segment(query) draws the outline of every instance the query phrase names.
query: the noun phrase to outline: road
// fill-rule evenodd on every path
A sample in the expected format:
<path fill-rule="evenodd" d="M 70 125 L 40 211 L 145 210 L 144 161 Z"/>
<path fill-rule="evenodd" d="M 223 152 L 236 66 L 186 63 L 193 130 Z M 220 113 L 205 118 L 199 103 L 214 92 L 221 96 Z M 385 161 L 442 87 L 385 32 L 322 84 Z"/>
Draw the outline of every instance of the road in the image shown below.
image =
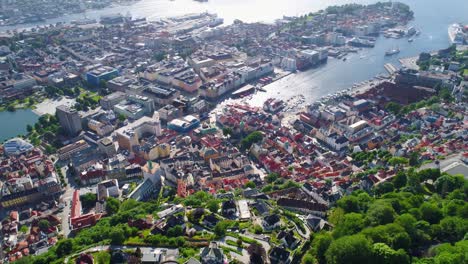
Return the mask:
<path fill-rule="evenodd" d="M 249 263 L 250 259 L 249 255 L 246 249 L 232 246 L 227 244 L 226 242 L 229 240 L 234 242 L 238 241 L 236 240 L 238 239 L 230 236 L 227 236 L 223 238 L 216 241 L 216 242 L 224 247 L 231 248 L 242 252 L 242 255 L 240 255 L 236 253 L 231 251 L 230 253 L 232 257 L 233 257 L 242 263 Z"/>
<path fill-rule="evenodd" d="M 65 204 L 63 211 L 60 216 L 61 216 L 62 222 L 62 234 L 67 238 L 70 232 L 70 223 L 69 219 L 71 211 L 71 202 L 75 188 L 70 184 L 69 177 L 67 169 L 67 167 L 66 166 L 61 168 L 63 174 L 65 179 L 67 186 L 63 195 L 62 194 L 62 199 Z"/>
<path fill-rule="evenodd" d="M 101 251 L 110 250 L 130 250 L 140 248 L 141 252 L 144 254 L 151 254 L 157 250 L 162 250 L 162 249 L 166 250 L 168 255 L 178 255 L 179 254 L 178 249 L 163 248 L 149 247 L 127 246 L 104 245 L 103 245 L 99 246 L 96 246 L 82 251 L 69 256 L 65 258 L 64 263 L 69 263 L 69 259 L 78 256 L 83 253 L 88 253 Z"/>
<path fill-rule="evenodd" d="M 439 168 L 443 169 L 448 166 L 455 162 L 461 162 L 461 154 L 457 153 L 457 154 L 450 155 L 445 158 L 446 159 L 440 160 L 439 161 Z M 419 171 L 425 169 L 433 168 L 437 168 L 435 161 L 427 164 L 423 164 L 418 170 Z"/>
<path fill-rule="evenodd" d="M 308 225 L 304 219 L 304 217 L 299 215 L 297 215 L 299 219 L 303 222 L 303 227 L 305 228 L 306 232 L 304 233 L 297 227 L 296 223 L 292 221 L 292 222 L 295 226 L 297 231 L 300 236 L 307 240 L 311 238 L 310 237 L 311 232 Z"/>
<path fill-rule="evenodd" d="M 64 208 L 63 207 L 63 212 L 59 214 L 62 220 L 62 234 L 66 237 L 68 237 L 71 231 L 70 228 L 70 220 L 71 209 L 73 194 L 75 190 L 80 190 L 80 196 L 87 193 L 96 193 L 97 185 L 80 188 L 80 186 L 75 182 L 74 178 L 68 171 L 68 166 L 61 167 L 62 172 L 65 177 L 65 181 L 67 185 L 64 192 L 61 197 L 62 202 L 66 204 Z"/>

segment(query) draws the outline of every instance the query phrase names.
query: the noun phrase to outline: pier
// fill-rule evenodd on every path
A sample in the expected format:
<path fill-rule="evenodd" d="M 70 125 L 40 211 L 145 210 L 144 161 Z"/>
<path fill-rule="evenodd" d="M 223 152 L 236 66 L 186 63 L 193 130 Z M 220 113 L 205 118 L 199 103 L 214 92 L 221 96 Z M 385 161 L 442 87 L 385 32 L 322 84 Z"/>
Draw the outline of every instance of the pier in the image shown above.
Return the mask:
<path fill-rule="evenodd" d="M 398 71 L 398 68 L 392 64 L 390 63 L 386 63 L 384 66 L 384 67 L 389 74 L 391 75 Z"/>

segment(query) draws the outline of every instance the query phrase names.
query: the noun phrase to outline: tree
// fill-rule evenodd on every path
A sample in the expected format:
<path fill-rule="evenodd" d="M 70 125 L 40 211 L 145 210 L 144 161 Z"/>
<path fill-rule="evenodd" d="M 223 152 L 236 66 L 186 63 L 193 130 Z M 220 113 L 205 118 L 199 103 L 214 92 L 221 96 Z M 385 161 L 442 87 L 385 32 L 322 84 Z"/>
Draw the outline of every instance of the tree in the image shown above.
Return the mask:
<path fill-rule="evenodd" d="M 254 224 L 253 227 L 254 233 L 256 234 L 260 234 L 264 231 L 263 230 L 262 226 L 258 224 Z"/>
<path fill-rule="evenodd" d="M 34 129 L 39 132 L 41 129 L 42 131 L 42 125 L 39 123 L 35 123 L 34 125 Z"/>
<path fill-rule="evenodd" d="M 226 234 L 229 223 L 225 220 L 221 221 L 220 221 L 215 225 L 214 230 L 214 232 L 217 237 L 224 237 Z"/>
<path fill-rule="evenodd" d="M 467 262 L 468 258 L 466 254 L 468 250 L 468 240 L 463 240 L 458 242 L 454 245 L 448 244 L 442 244 L 435 247 L 433 251 L 435 252 L 434 262 L 437 264 L 463 264 Z"/>
<path fill-rule="evenodd" d="M 439 97 L 443 99 L 445 101 L 450 101 L 452 100 L 452 96 L 450 90 L 446 88 L 442 88 L 439 92 Z"/>
<path fill-rule="evenodd" d="M 325 254 L 333 240 L 331 234 L 327 232 L 328 233 L 320 233 L 315 236 L 312 242 L 312 250 L 311 248 L 312 253 L 316 256 L 319 263 L 326 263 L 326 258 Z"/>
<path fill-rule="evenodd" d="M 103 79 L 102 81 L 101 79 L 99 84 L 101 88 L 106 88 L 107 86 L 107 81 Z"/>
<path fill-rule="evenodd" d="M 248 181 L 244 186 L 244 188 L 253 188 L 251 189 L 256 188 L 256 186 L 254 182 L 250 181 Z"/>
<path fill-rule="evenodd" d="M 34 105 L 36 101 L 35 100 L 34 98 L 30 97 L 28 99 L 28 106 L 30 106 Z"/>
<path fill-rule="evenodd" d="M 14 261 L 15 264 L 29 264 L 34 263 L 34 264 L 38 263 L 38 259 L 35 258 L 33 262 L 33 260 L 32 256 L 23 256 L 23 257 L 19 259 Z"/>
<path fill-rule="evenodd" d="M 419 164 L 419 156 L 417 152 L 411 152 L 409 159 L 409 165 L 412 166 L 418 166 Z"/>
<path fill-rule="evenodd" d="M 29 133 L 33 131 L 33 128 L 29 123 L 26 128 Z"/>
<path fill-rule="evenodd" d="M 436 181 L 441 175 L 441 173 L 439 169 L 425 169 L 418 172 L 418 175 L 421 181 L 429 180 L 430 179 L 434 181 Z"/>
<path fill-rule="evenodd" d="M 97 195 L 93 193 L 87 193 L 81 196 L 80 195 L 80 200 L 83 207 L 86 208 L 90 208 L 95 206 L 97 199 Z"/>
<path fill-rule="evenodd" d="M 241 140 L 241 149 L 244 150 L 251 149 L 249 148 L 253 145 L 252 144 L 262 141 L 263 137 L 263 136 L 262 132 L 258 131 L 251 132 L 248 136 Z"/>
<path fill-rule="evenodd" d="M 22 225 L 19 231 L 26 234 L 29 230 L 28 226 L 26 225 Z"/>
<path fill-rule="evenodd" d="M 373 203 L 375 204 L 371 205 L 367 213 L 367 217 L 370 222 L 370 224 L 374 226 L 392 223 L 396 214 L 396 213 L 392 206 L 388 204 L 384 203 Z"/>
<path fill-rule="evenodd" d="M 187 218 L 188 218 L 190 222 L 197 223 L 200 221 L 204 214 L 205 210 L 202 208 L 196 208 L 196 209 L 188 213 L 187 214 Z"/>
<path fill-rule="evenodd" d="M 126 116 L 122 114 L 120 114 L 118 115 L 118 119 L 120 122 L 124 122 L 126 120 Z"/>
<path fill-rule="evenodd" d="M 385 107 L 386 110 L 396 115 L 398 115 L 401 111 L 402 107 L 401 105 L 394 102 L 389 102 L 391 103 L 388 103 Z"/>
<path fill-rule="evenodd" d="M 266 180 L 268 183 L 272 183 L 276 181 L 279 177 L 279 174 L 277 173 L 269 173 L 266 178 Z"/>
<path fill-rule="evenodd" d="M 340 199 L 337 203 L 338 207 L 342 208 L 346 213 L 355 212 L 359 212 L 359 202 L 356 196 L 350 195 L 351 196 L 346 196 Z"/>
<path fill-rule="evenodd" d="M 56 252 L 57 256 L 62 257 L 71 253 L 73 249 L 73 245 L 72 240 L 68 239 L 64 239 L 66 240 L 62 240 L 57 243 Z"/>
<path fill-rule="evenodd" d="M 437 224 L 442 219 L 443 215 L 441 209 L 438 208 L 437 205 L 430 203 L 426 202 L 422 204 L 420 208 L 421 214 L 422 219 L 432 224 Z"/>
<path fill-rule="evenodd" d="M 111 240 L 111 244 L 114 245 L 122 245 L 125 240 L 125 236 L 124 231 L 120 228 L 113 228 L 113 229 L 109 235 Z"/>
<path fill-rule="evenodd" d="M 108 197 L 106 201 L 106 211 L 108 215 L 112 215 L 118 212 L 120 205 L 120 203 L 118 199 L 112 197 Z"/>
<path fill-rule="evenodd" d="M 371 263 L 372 250 L 370 242 L 362 235 L 355 235 L 351 236 L 345 236 L 333 241 L 330 246 L 326 252 L 326 259 L 328 264 L 356 264 Z"/>
<path fill-rule="evenodd" d="M 132 209 L 137 207 L 139 204 L 139 202 L 133 199 L 126 199 L 120 206 L 119 211 L 128 211 Z"/>
<path fill-rule="evenodd" d="M 403 157 L 393 157 L 389 159 L 388 162 L 390 165 L 395 166 L 401 165 L 405 165 L 409 163 L 408 159 Z"/>
<path fill-rule="evenodd" d="M 395 222 L 404 228 L 407 233 L 412 234 L 414 233 L 416 228 L 415 227 L 417 221 L 415 217 L 412 215 L 408 213 L 398 216 L 397 218 L 395 221 Z"/>
<path fill-rule="evenodd" d="M 392 182 L 384 182 L 375 186 L 374 189 L 375 194 L 380 195 L 382 195 L 386 193 L 393 192 L 394 190 L 394 186 Z"/>
<path fill-rule="evenodd" d="M 224 127 L 222 131 L 223 131 L 223 135 L 226 136 L 230 135 L 231 136 L 233 135 L 233 131 L 232 128 L 228 127 Z"/>
<path fill-rule="evenodd" d="M 343 219 L 341 222 L 341 224 L 336 227 L 333 232 L 333 236 L 337 238 L 347 235 L 352 235 L 357 233 L 363 229 L 364 227 L 364 218 L 362 214 L 356 213 L 347 213 L 349 214 L 345 214 Z"/>
<path fill-rule="evenodd" d="M 42 231 L 46 231 L 50 226 L 50 225 L 49 221 L 45 219 L 41 219 L 38 224 L 39 229 Z"/>
<path fill-rule="evenodd" d="M 75 95 L 78 96 L 81 92 L 80 88 L 79 87 L 75 87 L 73 90 Z"/>
<path fill-rule="evenodd" d="M 206 208 L 212 212 L 213 213 L 217 213 L 219 209 L 219 201 L 215 199 L 211 200 L 207 203 Z"/>
<path fill-rule="evenodd" d="M 7 111 L 11 112 L 15 112 L 16 111 L 16 107 L 12 104 L 9 104 L 6 109 L 7 109 Z"/>
<path fill-rule="evenodd" d="M 464 180 L 463 176 L 459 176 L 443 175 L 436 180 L 434 184 L 437 192 L 443 196 L 444 196 L 448 193 L 460 188 L 464 185 Z"/>
<path fill-rule="evenodd" d="M 375 243 L 372 247 L 373 257 L 372 259 L 373 263 L 386 264 L 408 264 L 410 263 L 410 259 L 409 257 L 404 250 L 401 249 L 397 251 L 393 249 L 387 245 L 383 243 Z"/>
<path fill-rule="evenodd" d="M 167 55 L 163 52 L 157 52 L 159 53 L 155 53 L 153 56 L 153 60 L 154 59 L 159 62 L 160 61 L 164 60 L 166 56 Z"/>
<path fill-rule="evenodd" d="M 461 240 L 468 231 L 468 220 L 460 218 L 461 217 L 446 217 L 440 221 L 441 231 L 441 233 L 440 238 L 445 241 L 450 242 L 455 242 Z"/>
<path fill-rule="evenodd" d="M 336 226 L 337 225 L 343 220 L 345 213 L 345 212 L 342 208 L 338 207 L 337 207 L 333 209 L 332 210 L 329 217 L 328 218 L 329 222 Z"/>
<path fill-rule="evenodd" d="M 104 251 L 100 251 L 94 254 L 96 261 L 97 264 L 105 264 L 110 263 L 111 257 L 109 253 L 110 252 Z"/>
<path fill-rule="evenodd" d="M 48 143 L 45 147 L 45 152 L 50 155 L 56 152 L 56 149 L 50 145 Z"/>
<path fill-rule="evenodd" d="M 184 234 L 182 226 L 178 225 L 173 227 L 168 230 L 167 235 L 169 237 L 179 237 L 183 235 Z"/>
<path fill-rule="evenodd" d="M 237 239 L 236 243 L 238 247 L 242 247 L 243 242 L 242 241 L 241 239 Z"/>
<path fill-rule="evenodd" d="M 315 264 L 316 262 L 315 258 L 312 255 L 307 253 L 308 254 L 305 254 L 303 258 L 301 263 L 306 264 Z"/>
<path fill-rule="evenodd" d="M 136 251 L 135 249 L 135 256 L 141 259 L 143 255 L 142 251 L 141 251 L 140 247 L 137 247 Z"/>
<path fill-rule="evenodd" d="M 392 181 L 395 188 L 398 189 L 402 188 L 402 187 L 406 186 L 407 182 L 407 176 L 403 171 L 399 171 L 393 179 Z"/>

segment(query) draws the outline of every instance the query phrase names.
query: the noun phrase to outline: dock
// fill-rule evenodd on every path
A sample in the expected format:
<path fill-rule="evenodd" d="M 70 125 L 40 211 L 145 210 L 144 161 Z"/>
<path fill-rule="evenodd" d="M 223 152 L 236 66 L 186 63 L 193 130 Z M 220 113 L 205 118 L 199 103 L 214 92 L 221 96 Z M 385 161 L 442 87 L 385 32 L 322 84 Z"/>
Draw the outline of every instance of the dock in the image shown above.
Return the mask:
<path fill-rule="evenodd" d="M 419 57 L 420 56 L 413 56 L 415 57 L 400 58 L 399 61 L 404 68 L 410 69 L 419 70 L 419 66 L 417 65 L 417 61 Z"/>
<path fill-rule="evenodd" d="M 231 94 L 233 95 L 231 96 L 236 97 L 242 97 L 255 91 L 255 86 L 248 84 L 247 84 Z"/>
<path fill-rule="evenodd" d="M 384 66 L 384 67 L 390 75 L 391 75 L 398 71 L 398 68 L 392 64 L 390 63 L 386 63 Z"/>

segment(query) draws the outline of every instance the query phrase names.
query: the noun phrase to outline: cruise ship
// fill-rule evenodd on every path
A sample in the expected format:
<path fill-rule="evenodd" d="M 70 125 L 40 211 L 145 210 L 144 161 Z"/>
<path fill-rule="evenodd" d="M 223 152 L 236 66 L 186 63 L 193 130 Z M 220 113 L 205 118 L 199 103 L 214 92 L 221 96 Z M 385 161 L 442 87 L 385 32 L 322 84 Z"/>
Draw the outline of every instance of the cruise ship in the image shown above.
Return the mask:
<path fill-rule="evenodd" d="M 465 38 L 465 33 L 463 32 L 463 28 L 461 24 L 453 24 L 449 26 L 448 31 L 449 38 L 451 43 L 454 44 L 460 45 L 464 44 Z"/>

